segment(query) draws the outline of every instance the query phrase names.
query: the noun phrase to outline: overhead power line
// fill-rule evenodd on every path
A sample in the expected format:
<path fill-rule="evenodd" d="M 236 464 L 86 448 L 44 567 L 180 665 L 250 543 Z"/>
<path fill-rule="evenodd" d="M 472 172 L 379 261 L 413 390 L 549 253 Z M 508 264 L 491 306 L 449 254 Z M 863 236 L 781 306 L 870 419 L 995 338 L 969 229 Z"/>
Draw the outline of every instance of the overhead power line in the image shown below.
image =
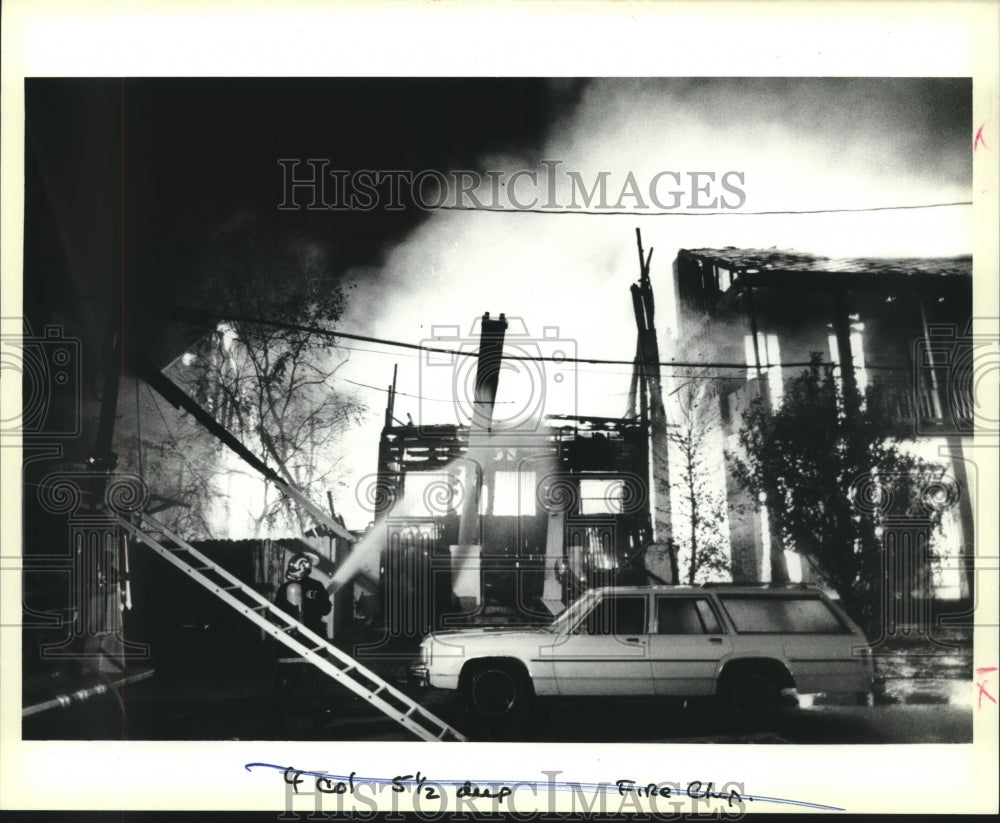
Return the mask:
<path fill-rule="evenodd" d="M 341 338 L 419 351 L 474 358 L 479 356 L 478 350 L 459 350 L 363 335 L 276 320 L 210 312 L 183 306 L 168 306 L 168 310 L 189 320 L 196 318 L 203 322 L 209 320 L 214 322 L 225 321 L 260 325 L 334 338 Z M 501 359 L 510 361 L 595 364 L 632 366 L 635 360 L 629 360 L 551 355 L 521 355 L 503 353 Z M 747 362 L 671 361 L 659 361 L 658 365 L 666 367 L 718 368 L 747 369 Z M 812 366 L 810 361 L 780 363 L 785 367 Z"/>
<path fill-rule="evenodd" d="M 745 211 L 741 210 L 681 211 L 661 211 L 605 209 L 600 210 L 540 208 L 517 208 L 463 205 L 446 205 L 438 206 L 430 210 L 541 214 L 559 216 L 577 215 L 590 216 L 670 217 L 767 216 L 780 216 L 878 212 L 943 208 L 974 205 L 972 201 L 957 201 L 953 202 L 926 204 L 913 204 L 861 207 Z"/>
<path fill-rule="evenodd" d="M 416 395 L 388 388 L 374 386 L 341 377 L 334 377 L 333 379 L 348 383 L 357 386 L 384 393 L 391 393 L 395 396 L 402 396 L 414 398 L 423 401 L 455 404 L 457 399 L 430 398 L 420 395 Z M 493 405 L 508 404 L 512 404 L 516 401 L 505 401 L 495 400 Z"/>

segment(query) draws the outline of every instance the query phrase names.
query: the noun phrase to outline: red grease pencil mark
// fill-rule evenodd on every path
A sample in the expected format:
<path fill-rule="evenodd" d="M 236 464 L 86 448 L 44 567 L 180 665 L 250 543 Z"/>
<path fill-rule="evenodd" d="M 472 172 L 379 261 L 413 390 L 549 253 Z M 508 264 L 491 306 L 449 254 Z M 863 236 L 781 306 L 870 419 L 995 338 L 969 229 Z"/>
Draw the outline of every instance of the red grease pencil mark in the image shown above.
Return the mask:
<path fill-rule="evenodd" d="M 984 123 L 979 128 L 976 133 L 973 147 L 974 151 L 978 150 L 980 143 L 985 149 L 990 150 L 990 149 L 984 138 L 983 133 L 986 123 Z"/>
<path fill-rule="evenodd" d="M 987 691 L 986 687 L 988 683 L 986 679 L 975 683 L 978 688 L 978 708 L 981 709 L 983 696 L 995 704 L 997 703 L 996 698 Z M 979 675 L 995 672 L 999 669 L 994 666 L 992 667 L 981 667 L 976 669 L 976 674 Z"/>

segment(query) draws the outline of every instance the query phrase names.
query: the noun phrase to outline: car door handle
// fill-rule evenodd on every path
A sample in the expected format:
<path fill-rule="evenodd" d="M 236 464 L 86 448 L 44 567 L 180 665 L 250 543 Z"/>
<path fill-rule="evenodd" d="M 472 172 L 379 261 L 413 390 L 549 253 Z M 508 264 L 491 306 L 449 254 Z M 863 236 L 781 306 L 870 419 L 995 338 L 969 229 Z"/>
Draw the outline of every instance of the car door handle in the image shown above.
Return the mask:
<path fill-rule="evenodd" d="M 628 643 L 632 643 L 637 644 L 641 642 L 639 637 L 628 637 L 624 639 Z"/>
<path fill-rule="evenodd" d="M 709 642 L 717 644 L 721 644 L 723 642 L 721 637 L 711 637 L 710 639 L 709 637 Z"/>

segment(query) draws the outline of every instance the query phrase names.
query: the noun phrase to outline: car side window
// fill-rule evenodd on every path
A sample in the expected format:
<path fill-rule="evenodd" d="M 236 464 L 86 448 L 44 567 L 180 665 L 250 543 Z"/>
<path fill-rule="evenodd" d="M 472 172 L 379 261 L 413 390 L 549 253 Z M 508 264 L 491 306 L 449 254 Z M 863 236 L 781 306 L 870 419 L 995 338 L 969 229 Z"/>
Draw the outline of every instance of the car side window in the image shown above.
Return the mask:
<path fill-rule="evenodd" d="M 590 635 L 634 635 L 647 633 L 646 597 L 639 595 L 620 595 L 603 598 L 589 614 L 585 622 L 585 632 Z"/>
<path fill-rule="evenodd" d="M 657 597 L 657 630 L 659 634 L 676 635 L 703 634 L 717 634 L 723 631 L 707 600 L 703 598 L 671 597 Z"/>
<path fill-rule="evenodd" d="M 723 605 L 733 622 L 738 632 L 753 634 L 781 633 L 790 634 L 841 634 L 849 632 L 824 601 L 815 597 L 751 597 L 735 595 L 719 597 Z"/>

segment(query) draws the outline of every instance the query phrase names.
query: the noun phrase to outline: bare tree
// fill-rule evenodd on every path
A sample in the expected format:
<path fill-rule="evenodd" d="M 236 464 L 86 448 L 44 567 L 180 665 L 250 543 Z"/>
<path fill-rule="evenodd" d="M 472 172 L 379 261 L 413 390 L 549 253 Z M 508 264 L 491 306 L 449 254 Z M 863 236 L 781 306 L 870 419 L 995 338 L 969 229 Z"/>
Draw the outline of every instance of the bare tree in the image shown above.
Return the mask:
<path fill-rule="evenodd" d="M 325 269 L 322 251 L 317 245 L 300 241 L 274 241 L 251 224 L 243 221 L 222 234 L 208 260 L 196 306 L 216 322 L 199 343 L 171 367 L 168 374 L 250 449 L 265 460 L 279 475 L 317 501 L 333 486 L 342 455 L 337 445 L 345 431 L 360 423 L 367 408 L 337 385 L 336 374 L 347 360 L 348 352 L 338 348 L 331 330 L 345 308 L 346 296 L 340 284 Z M 204 499 L 204 490 L 212 485 L 204 473 L 216 480 L 225 469 L 224 452 L 207 434 L 187 428 L 175 444 L 182 462 L 199 469 L 194 488 L 174 488 L 189 507 L 213 506 L 213 501 Z M 308 527 L 305 517 L 268 483 L 265 487 L 265 504 L 252 514 L 254 531 Z M 210 520 L 202 510 L 195 519 L 204 524 Z M 258 478 L 248 467 L 244 472 Z"/>
<path fill-rule="evenodd" d="M 674 509 L 674 524 L 681 523 L 683 528 L 675 530 L 673 539 L 678 552 L 678 564 L 688 584 L 692 585 L 730 572 L 726 526 L 726 503 L 724 494 L 712 472 L 713 462 L 712 438 L 719 436 L 718 410 L 707 381 L 695 378 L 679 387 L 674 394 L 667 435 L 676 459 L 671 461 L 671 475 Z"/>
<path fill-rule="evenodd" d="M 124 408 L 129 409 L 134 402 L 136 413 L 124 416 L 124 463 L 130 470 L 140 474 L 150 490 L 149 511 L 179 533 L 196 538 L 213 536 L 210 518 L 216 497 L 213 481 L 219 467 L 223 448 L 203 427 L 190 417 L 174 409 L 147 386 L 137 382 L 128 387 L 129 393 L 123 399 Z"/>

